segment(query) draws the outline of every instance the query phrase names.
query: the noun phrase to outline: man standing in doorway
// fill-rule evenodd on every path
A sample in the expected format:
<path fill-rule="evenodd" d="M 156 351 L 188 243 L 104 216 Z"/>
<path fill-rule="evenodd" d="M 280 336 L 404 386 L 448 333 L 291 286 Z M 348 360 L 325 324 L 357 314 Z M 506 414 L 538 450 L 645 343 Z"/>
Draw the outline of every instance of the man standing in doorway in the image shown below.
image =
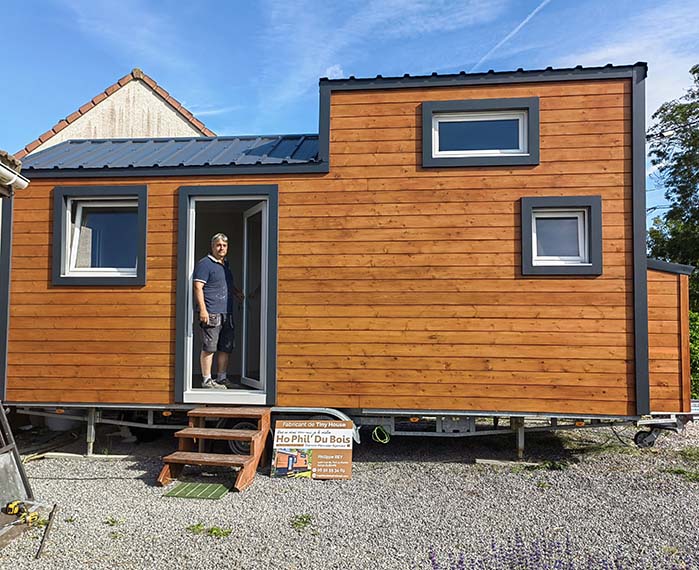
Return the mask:
<path fill-rule="evenodd" d="M 199 313 L 202 347 L 200 358 L 201 370 L 203 377 L 202 388 L 226 389 L 229 383 L 227 379 L 227 369 L 230 354 L 234 349 L 233 298 L 234 294 L 241 301 L 244 297 L 243 293 L 235 287 L 232 274 L 226 260 L 228 249 L 228 238 L 225 234 L 217 233 L 211 238 L 211 253 L 197 263 L 194 270 L 193 281 L 195 302 Z M 215 353 L 218 373 L 216 379 L 212 379 L 212 366 Z"/>

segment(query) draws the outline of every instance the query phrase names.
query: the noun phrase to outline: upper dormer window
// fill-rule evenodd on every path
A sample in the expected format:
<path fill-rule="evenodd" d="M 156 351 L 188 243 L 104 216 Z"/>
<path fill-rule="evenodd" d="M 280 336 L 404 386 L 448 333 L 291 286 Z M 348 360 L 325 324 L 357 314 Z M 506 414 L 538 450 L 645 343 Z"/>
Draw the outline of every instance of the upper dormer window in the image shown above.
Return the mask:
<path fill-rule="evenodd" d="M 435 113 L 432 118 L 432 138 L 433 144 L 432 157 L 444 157 L 494 156 L 509 155 L 525 155 L 527 151 L 527 111 L 501 111 L 497 112 L 448 113 Z"/>
<path fill-rule="evenodd" d="M 516 98 L 512 99 L 499 99 L 426 102 L 422 104 L 423 132 L 423 167 L 471 166 L 534 165 L 539 163 L 539 98 Z"/>

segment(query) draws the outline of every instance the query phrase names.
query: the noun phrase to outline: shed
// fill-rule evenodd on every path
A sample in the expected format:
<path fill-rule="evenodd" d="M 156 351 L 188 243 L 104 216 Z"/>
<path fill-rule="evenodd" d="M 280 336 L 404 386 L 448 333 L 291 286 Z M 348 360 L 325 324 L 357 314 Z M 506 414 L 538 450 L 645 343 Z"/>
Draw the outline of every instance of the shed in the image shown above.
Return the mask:
<path fill-rule="evenodd" d="M 66 141 L 27 157 L 24 167 L 35 182 L 15 203 L 7 373 L 1 390 L 11 404 L 135 407 L 207 404 L 248 404 L 364 410 L 632 418 L 657 410 L 688 410 L 684 273 L 649 274 L 645 251 L 645 63 L 624 66 L 320 81 L 319 134 L 261 137 L 215 137 Z M 190 281 L 195 260 L 206 254 L 209 237 L 220 230 L 230 235 L 230 261 L 247 300 L 235 310 L 239 342 L 228 372 L 240 382 L 235 390 L 202 389 Z M 107 211 L 120 219 L 112 229 L 85 221 Z M 656 307 L 672 307 L 660 324 Z M 128 262 L 117 263 L 117 251 L 128 252 Z"/>

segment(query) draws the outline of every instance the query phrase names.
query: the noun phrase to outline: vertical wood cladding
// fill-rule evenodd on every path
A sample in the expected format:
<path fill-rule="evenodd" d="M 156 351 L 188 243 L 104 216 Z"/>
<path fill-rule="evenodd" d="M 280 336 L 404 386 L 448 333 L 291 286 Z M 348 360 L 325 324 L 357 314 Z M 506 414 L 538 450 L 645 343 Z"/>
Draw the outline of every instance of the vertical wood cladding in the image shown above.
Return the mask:
<path fill-rule="evenodd" d="M 649 270 L 648 275 L 649 319 L 649 357 L 651 406 L 651 412 L 689 412 L 691 408 L 690 395 L 691 381 L 689 369 L 689 337 L 688 308 L 689 301 L 688 276 Z"/>
<path fill-rule="evenodd" d="M 50 286 L 51 190 L 55 183 L 35 182 L 16 201 L 7 400 L 14 401 L 167 403 L 173 401 L 176 198 L 178 186 L 200 184 L 279 184 L 278 404 L 362 408 L 440 409 L 595 414 L 634 414 L 631 143 L 631 85 L 628 79 L 489 86 L 335 92 L 331 99 L 330 174 L 129 180 L 133 184 L 149 184 L 148 279 L 145 288 L 56 288 Z M 536 166 L 421 169 L 421 101 L 539 96 L 540 100 L 541 162 Z M 523 278 L 520 271 L 519 199 L 523 196 L 602 196 L 604 268 L 601 277 Z M 115 183 L 102 179 L 69 183 L 89 185 Z"/>

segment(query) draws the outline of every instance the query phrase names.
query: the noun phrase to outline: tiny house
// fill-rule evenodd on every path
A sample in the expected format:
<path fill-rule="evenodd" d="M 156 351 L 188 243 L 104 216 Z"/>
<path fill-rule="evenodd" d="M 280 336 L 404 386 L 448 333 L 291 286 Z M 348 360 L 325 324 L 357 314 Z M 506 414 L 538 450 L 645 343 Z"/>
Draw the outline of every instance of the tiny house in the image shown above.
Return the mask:
<path fill-rule="evenodd" d="M 146 408 L 203 404 L 325 408 L 381 413 L 389 411 L 611 418 L 631 418 L 657 411 L 689 412 L 688 267 L 645 260 L 645 63 L 624 66 L 389 78 L 320 80 L 319 134 L 240 137 L 81 140 L 63 142 L 26 158 L 24 170 L 33 180 L 31 188 L 14 198 L 9 323 L 2 391 L 10 405 Z M 192 273 L 195 262 L 206 254 L 210 237 L 219 231 L 229 235 L 229 260 L 238 285 L 247 297 L 236 308 L 237 345 L 228 366 L 237 388 L 215 391 L 202 388 L 192 294 Z"/>

